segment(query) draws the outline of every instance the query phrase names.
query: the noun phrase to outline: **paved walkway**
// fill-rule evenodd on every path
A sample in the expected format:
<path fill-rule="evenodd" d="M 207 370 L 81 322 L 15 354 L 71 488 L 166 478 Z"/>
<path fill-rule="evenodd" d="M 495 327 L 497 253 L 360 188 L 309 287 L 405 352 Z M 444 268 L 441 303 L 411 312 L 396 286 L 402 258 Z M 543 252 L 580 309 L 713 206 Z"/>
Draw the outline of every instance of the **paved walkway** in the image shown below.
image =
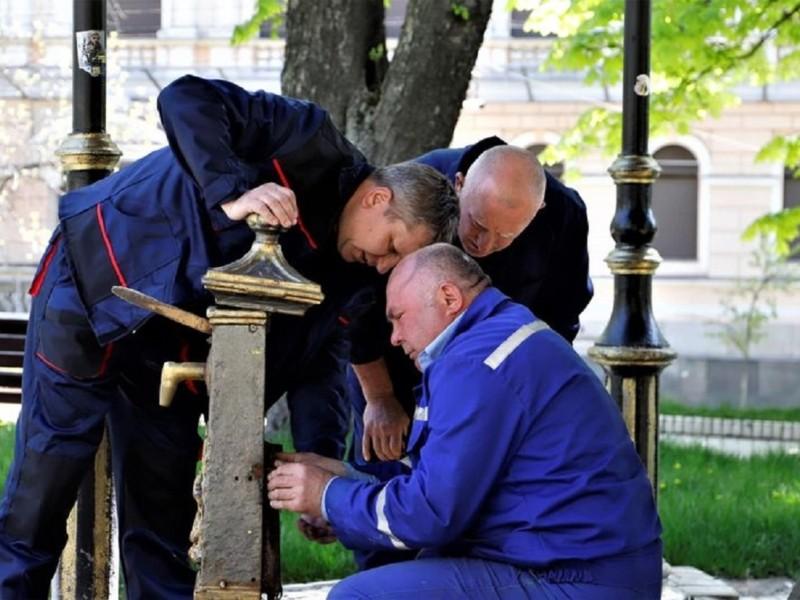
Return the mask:
<path fill-rule="evenodd" d="M 796 455 L 800 454 L 800 442 L 792 441 L 766 440 L 715 436 L 703 436 L 684 434 L 675 434 L 663 433 L 659 435 L 659 442 L 669 442 L 681 445 L 692 446 L 696 445 L 726 454 L 743 458 L 755 455 L 761 455 L 773 452 L 778 452 Z"/>

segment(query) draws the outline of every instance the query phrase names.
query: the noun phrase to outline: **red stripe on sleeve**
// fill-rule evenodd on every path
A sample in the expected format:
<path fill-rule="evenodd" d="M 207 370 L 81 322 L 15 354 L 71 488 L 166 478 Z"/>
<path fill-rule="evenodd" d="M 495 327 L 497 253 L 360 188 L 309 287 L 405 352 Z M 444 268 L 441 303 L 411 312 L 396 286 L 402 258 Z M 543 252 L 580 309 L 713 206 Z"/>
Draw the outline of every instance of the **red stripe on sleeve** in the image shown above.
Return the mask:
<path fill-rule="evenodd" d="M 96 214 L 101 234 L 110 262 L 120 284 L 121 285 L 127 287 L 127 283 L 122 273 L 116 258 L 106 229 L 102 212 L 101 206 L 98 202 L 96 206 Z"/>
<path fill-rule="evenodd" d="M 298 210 L 298 227 L 307 240 L 311 248 L 317 250 L 318 245 L 305 226 L 299 213 L 299 207 Z M 291 186 L 279 162 L 276 158 L 272 158 L 272 162 L 281 183 L 285 188 L 291 189 Z"/>
<path fill-rule="evenodd" d="M 46 275 L 57 250 L 60 241 L 60 237 L 57 237 L 51 245 L 46 254 L 41 268 L 34 279 L 29 290 L 29 294 L 32 296 L 37 296 L 43 284 Z"/>

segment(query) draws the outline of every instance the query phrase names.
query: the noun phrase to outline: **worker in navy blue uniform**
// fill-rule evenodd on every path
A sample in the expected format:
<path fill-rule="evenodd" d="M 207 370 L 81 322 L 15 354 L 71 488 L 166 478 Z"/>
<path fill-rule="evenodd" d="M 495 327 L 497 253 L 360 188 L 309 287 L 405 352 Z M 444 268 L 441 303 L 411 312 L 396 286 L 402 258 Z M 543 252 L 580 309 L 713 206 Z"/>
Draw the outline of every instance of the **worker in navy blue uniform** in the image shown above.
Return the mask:
<path fill-rule="evenodd" d="M 194 574 L 187 560 L 190 528 L 196 508 L 191 492 L 200 443 L 196 424 L 204 406 L 202 390 L 191 384 L 181 388 L 171 408 L 157 407 L 159 373 L 165 360 L 205 360 L 207 339 L 112 296 L 112 285 L 128 285 L 161 301 L 201 313 L 214 301 L 200 283 L 205 271 L 243 256 L 254 238 L 244 219 L 249 213 L 260 213 L 268 223 L 289 228 L 279 239 L 287 260 L 305 276 L 320 283 L 326 299 L 301 317 L 274 316 L 268 340 L 267 405 L 288 390 L 296 444 L 330 456 L 341 456 L 342 431 L 326 431 L 318 423 L 347 426 L 342 404 L 347 322 L 359 310 L 360 294 L 404 255 L 427 243 L 452 236 L 457 221 L 457 198 L 448 180 L 433 169 L 408 163 L 375 169 L 332 125 L 327 113 L 313 104 L 262 92 L 249 93 L 230 83 L 186 76 L 169 85 L 159 96 L 158 105 L 169 146 L 90 186 L 68 193 L 60 202 L 59 223 L 31 287 L 33 299 L 24 358 L 22 403 L 14 457 L 0 511 L 0 598 L 44 599 L 66 537 L 64 524 L 84 475 L 90 467 L 108 416 L 118 507 L 121 554 L 129 598 L 192 598 Z M 340 412 L 326 418 L 325 410 Z"/>
<path fill-rule="evenodd" d="M 490 137 L 466 148 L 435 150 L 418 158 L 419 162 L 433 166 L 453 181 L 460 196 L 459 238 L 454 242 L 475 258 L 500 290 L 524 305 L 571 343 L 579 330 L 579 316 L 592 297 L 593 289 L 589 276 L 587 247 L 588 225 L 585 205 L 577 193 L 546 172 L 530 152 L 507 145 L 497 137 Z M 348 375 L 348 393 L 354 413 L 354 440 L 352 451 L 356 461 L 396 459 L 400 454 L 414 404 L 413 389 L 419 382 L 419 373 L 398 348 L 391 348 L 379 301 L 370 316 L 362 317 L 363 335 L 358 334 L 352 355 L 355 363 Z M 380 554 L 363 556 L 358 552 L 355 557 L 362 569 L 392 559 Z"/>
<path fill-rule="evenodd" d="M 353 470 L 352 466 L 312 454 L 282 454 L 267 480 L 272 507 L 321 515 L 346 547 L 364 549 L 410 549 L 417 553 L 416 559 L 370 569 L 347 578 L 332 589 L 329 599 L 386 598 L 482 599 L 487 598 L 578 598 L 592 600 L 644 600 L 660 598 L 662 557 L 659 521 L 649 481 L 616 406 L 598 379 L 564 339 L 534 315 L 490 285 L 489 279 L 473 259 L 449 244 L 435 244 L 407 256 L 392 272 L 387 292 L 387 317 L 393 326 L 392 339 L 423 372 L 407 451 L 410 468 L 406 473 L 381 480 Z"/>

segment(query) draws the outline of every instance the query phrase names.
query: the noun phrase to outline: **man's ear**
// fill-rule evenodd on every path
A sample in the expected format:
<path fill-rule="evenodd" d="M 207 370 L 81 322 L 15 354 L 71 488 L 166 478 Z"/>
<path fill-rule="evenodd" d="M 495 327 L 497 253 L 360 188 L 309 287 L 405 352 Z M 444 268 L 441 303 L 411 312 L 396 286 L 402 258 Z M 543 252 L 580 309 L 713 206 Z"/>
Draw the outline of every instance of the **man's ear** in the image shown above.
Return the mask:
<path fill-rule="evenodd" d="M 456 193 L 460 194 L 464 181 L 464 174 L 459 171 L 455 175 L 454 186 Z"/>
<path fill-rule="evenodd" d="M 386 208 L 393 197 L 392 190 L 386 186 L 374 185 L 362 196 L 362 205 L 366 208 L 370 208 L 374 206 L 385 205 L 384 208 Z"/>
<path fill-rule="evenodd" d="M 446 281 L 440 285 L 439 292 L 440 299 L 444 306 L 446 314 L 453 316 L 457 315 L 462 309 L 464 305 L 464 297 L 460 288 L 452 282 Z"/>

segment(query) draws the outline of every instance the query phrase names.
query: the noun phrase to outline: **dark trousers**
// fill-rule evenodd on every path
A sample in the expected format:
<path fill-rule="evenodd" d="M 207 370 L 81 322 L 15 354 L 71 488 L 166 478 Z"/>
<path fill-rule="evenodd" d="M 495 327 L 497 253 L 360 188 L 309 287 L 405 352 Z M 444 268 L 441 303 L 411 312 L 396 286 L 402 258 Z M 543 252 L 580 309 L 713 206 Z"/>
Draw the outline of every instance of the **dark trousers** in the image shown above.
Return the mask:
<path fill-rule="evenodd" d="M 129 598 L 191 598 L 195 576 L 187 560 L 188 538 L 196 507 L 191 491 L 201 441 L 197 433 L 198 419 L 206 404 L 201 390 L 180 389 L 172 407 L 166 409 L 156 406 L 158 374 L 163 355 L 171 355 L 173 360 L 192 360 L 192 354 L 205 352 L 204 343 L 178 337 L 155 322 L 144 327 L 151 330 L 102 348 L 96 343 L 59 248 L 34 299 L 28 327 L 23 372 L 23 400 L 16 433 L 15 455 L 6 480 L 4 497 L 0 509 L 0 598 L 26 600 L 47 598 L 49 585 L 66 540 L 66 519 L 76 499 L 79 485 L 92 466 L 105 423 L 109 423 L 123 567 Z"/>

